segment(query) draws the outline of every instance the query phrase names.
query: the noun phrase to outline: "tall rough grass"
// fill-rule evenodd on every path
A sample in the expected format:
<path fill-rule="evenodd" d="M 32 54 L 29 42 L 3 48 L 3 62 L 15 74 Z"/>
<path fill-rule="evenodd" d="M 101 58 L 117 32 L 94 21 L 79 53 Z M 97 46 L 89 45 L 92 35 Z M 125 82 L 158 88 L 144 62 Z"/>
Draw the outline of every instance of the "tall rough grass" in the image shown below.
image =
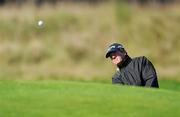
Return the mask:
<path fill-rule="evenodd" d="M 157 69 L 159 76 L 168 75 L 178 75 L 178 71 L 180 68 L 180 55 L 178 54 L 180 49 L 180 40 L 179 42 L 180 34 L 179 32 L 180 28 L 180 17 L 179 12 L 180 10 L 178 6 L 169 6 L 166 8 L 143 8 L 131 6 L 108 3 L 109 4 L 105 4 L 94 6 L 85 5 L 63 4 L 57 5 L 56 7 L 44 6 L 40 8 L 36 8 L 30 5 L 19 8 L 7 6 L 0 8 L 0 78 L 5 79 L 11 79 L 16 78 L 21 79 L 42 79 L 51 78 L 58 79 L 67 78 L 71 79 L 76 78 L 81 78 L 86 80 L 97 79 L 110 80 L 111 74 L 113 73 L 114 69 L 113 65 L 109 61 L 105 59 L 105 50 L 108 45 L 113 42 L 120 42 L 124 44 L 128 52 L 132 57 L 137 56 L 144 55 L 151 59 Z M 37 20 L 44 20 L 44 27 L 37 27 Z"/>

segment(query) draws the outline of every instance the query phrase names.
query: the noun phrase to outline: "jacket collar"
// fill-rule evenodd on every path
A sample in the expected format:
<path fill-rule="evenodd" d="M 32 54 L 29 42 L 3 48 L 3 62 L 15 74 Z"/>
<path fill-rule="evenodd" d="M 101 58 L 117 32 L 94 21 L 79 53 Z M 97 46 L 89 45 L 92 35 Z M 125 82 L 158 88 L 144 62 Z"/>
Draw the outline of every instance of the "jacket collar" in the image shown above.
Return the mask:
<path fill-rule="evenodd" d="M 122 68 L 126 66 L 132 61 L 131 57 L 130 57 L 127 55 L 126 55 L 122 62 L 117 65 L 118 68 Z"/>

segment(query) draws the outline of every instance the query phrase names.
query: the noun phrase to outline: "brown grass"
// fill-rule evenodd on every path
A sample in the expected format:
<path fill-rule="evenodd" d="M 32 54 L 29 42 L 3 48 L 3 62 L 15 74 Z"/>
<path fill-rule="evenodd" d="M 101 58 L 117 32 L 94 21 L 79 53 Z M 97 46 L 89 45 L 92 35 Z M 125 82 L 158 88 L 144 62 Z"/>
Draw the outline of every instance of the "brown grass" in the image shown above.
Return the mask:
<path fill-rule="evenodd" d="M 121 16 L 117 16 L 117 5 L 110 3 L 105 4 L 94 6 L 87 5 L 61 4 L 53 8 L 47 5 L 46 5 L 39 9 L 31 5 L 24 6 L 20 8 L 7 6 L 0 8 L 0 61 L 1 79 L 11 79 L 15 78 L 22 79 L 46 79 L 50 78 L 59 79 L 75 79 L 77 78 L 89 80 L 94 78 L 109 79 L 114 71 L 114 66 L 104 57 L 107 46 L 113 42 L 120 42 L 124 44 L 128 52 L 132 57 L 137 56 L 145 55 L 155 64 L 159 76 L 175 76 L 179 75 L 180 63 L 179 47 L 180 43 L 179 39 L 180 37 L 180 17 L 179 12 L 180 10 L 178 6 L 170 6 L 166 8 L 153 8 L 128 7 L 128 14 L 122 15 L 130 20 L 121 22 Z M 42 28 L 37 27 L 37 20 L 44 20 L 45 26 Z"/>

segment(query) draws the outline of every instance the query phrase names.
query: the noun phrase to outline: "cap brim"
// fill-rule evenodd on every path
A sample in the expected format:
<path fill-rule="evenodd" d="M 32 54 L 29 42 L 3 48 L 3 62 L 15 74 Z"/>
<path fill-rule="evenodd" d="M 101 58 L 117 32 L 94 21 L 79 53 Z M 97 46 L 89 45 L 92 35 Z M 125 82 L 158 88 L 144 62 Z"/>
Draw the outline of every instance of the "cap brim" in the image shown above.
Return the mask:
<path fill-rule="evenodd" d="M 106 58 L 110 57 L 110 54 L 117 51 L 116 49 L 113 49 L 109 51 L 106 53 Z"/>

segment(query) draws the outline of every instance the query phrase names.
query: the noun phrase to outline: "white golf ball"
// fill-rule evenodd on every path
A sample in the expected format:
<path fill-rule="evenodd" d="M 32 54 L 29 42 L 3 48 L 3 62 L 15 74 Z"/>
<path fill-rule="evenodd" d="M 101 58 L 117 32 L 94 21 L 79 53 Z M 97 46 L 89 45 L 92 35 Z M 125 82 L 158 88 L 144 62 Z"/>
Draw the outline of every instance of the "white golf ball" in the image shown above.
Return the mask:
<path fill-rule="evenodd" d="M 38 21 L 38 26 L 43 26 L 44 22 L 41 20 Z"/>

